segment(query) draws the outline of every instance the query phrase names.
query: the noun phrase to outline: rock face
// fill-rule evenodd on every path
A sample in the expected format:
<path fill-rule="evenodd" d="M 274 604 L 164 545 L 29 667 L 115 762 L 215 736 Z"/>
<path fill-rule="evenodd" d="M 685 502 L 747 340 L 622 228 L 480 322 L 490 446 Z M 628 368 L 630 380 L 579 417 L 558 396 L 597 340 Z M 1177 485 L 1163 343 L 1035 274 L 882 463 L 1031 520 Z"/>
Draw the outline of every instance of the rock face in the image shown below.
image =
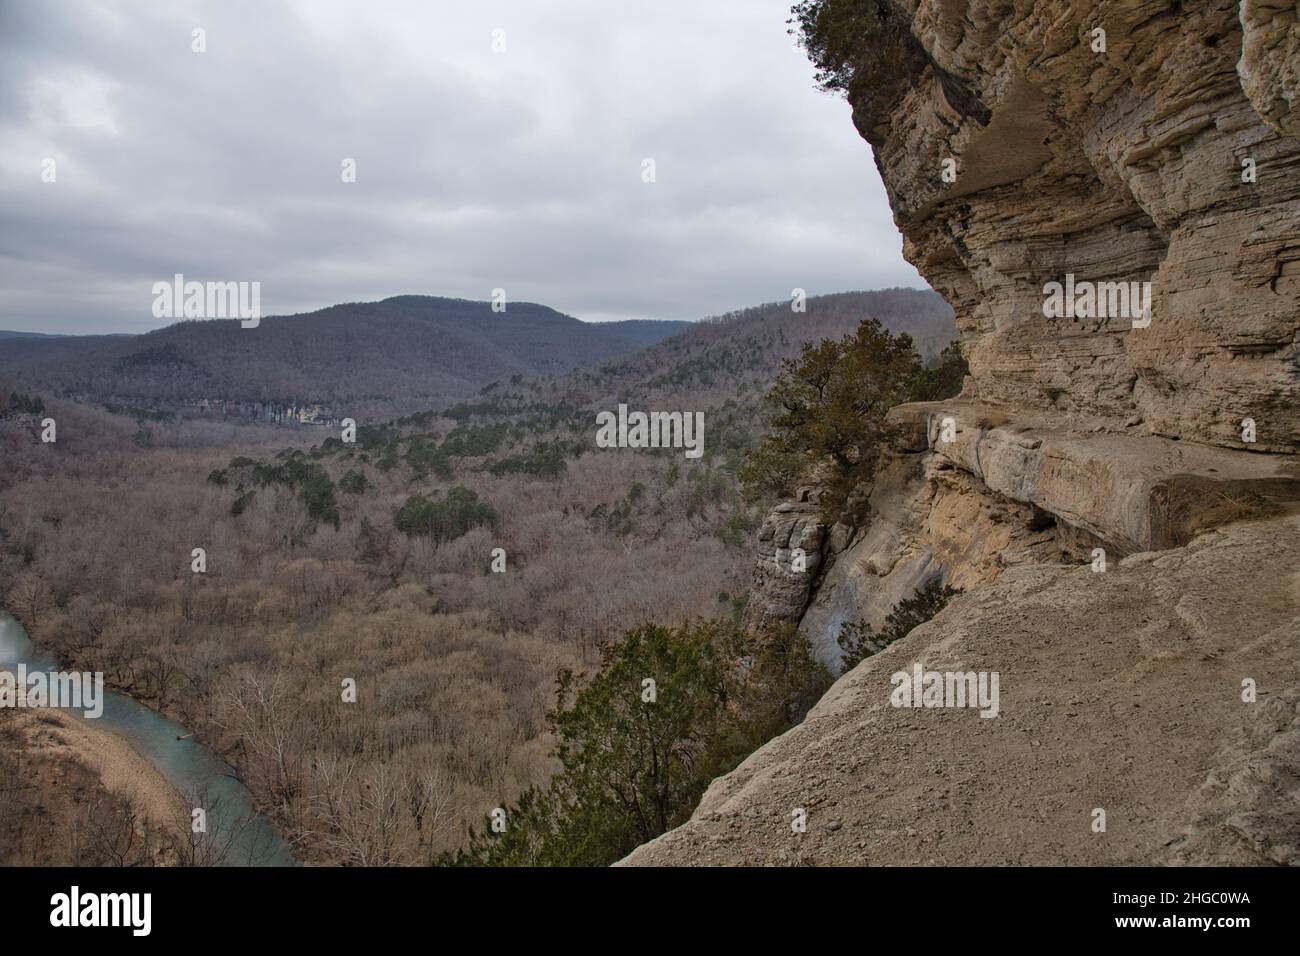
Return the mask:
<path fill-rule="evenodd" d="M 923 53 L 885 94 L 854 98 L 854 122 L 873 147 L 910 260 L 953 305 L 973 377 L 966 394 L 982 402 L 1139 422 L 1143 432 L 1240 448 L 1244 418 L 1256 421 L 1255 450 L 1293 452 L 1300 433 L 1297 368 L 1300 295 L 1300 143 L 1297 139 L 1295 4 L 1246 1 L 1240 23 L 1237 0 L 1096 3 L 1061 0 L 954 3 L 893 1 L 894 15 L 905 20 Z M 1131 316 L 1045 317 L 1043 287 L 1069 276 L 1092 283 L 1151 282 L 1151 325 L 1134 329 Z M 944 182 L 944 160 L 955 160 L 955 182 Z"/>
<path fill-rule="evenodd" d="M 1276 131 L 1294 136 L 1300 135 L 1300 111 L 1296 108 L 1300 95 L 1300 11 L 1292 0 L 1245 0 L 1239 9 L 1244 41 L 1238 67 L 1242 86 L 1259 115 Z"/>
<path fill-rule="evenodd" d="M 896 474 L 872 490 L 869 524 L 852 530 L 847 550 L 831 548 L 831 532 L 804 512 L 802 531 L 822 544 L 815 574 L 755 573 L 750 619 L 801 621 L 829 663 L 838 661 L 837 630 L 854 619 L 878 626 L 893 605 L 935 577 L 961 588 L 979 584 L 1026 560 L 1087 561 L 1097 547 L 1111 556 L 1184 544 L 1199 530 L 1270 511 L 1300 493 L 1300 140 L 1296 139 L 1300 27 L 1294 2 L 1208 0 L 1192 10 L 1177 2 L 889 2 L 863 18 L 870 35 L 850 87 L 854 123 L 872 146 L 912 262 L 953 305 L 971 374 L 958 401 L 894 410 L 906 433 L 896 453 L 913 459 L 906 487 Z M 1150 314 L 1124 308 L 1116 283 L 1150 283 Z M 1074 294 L 1054 310 L 1051 282 Z"/>
<path fill-rule="evenodd" d="M 819 520 L 820 507 L 811 494 L 804 492 L 797 501 L 782 502 L 763 522 L 757 536 L 757 553 L 751 590 L 754 597 L 746 608 L 746 624 L 759 627 L 777 621 L 798 621 L 806 609 L 823 557 L 823 548 L 827 538 L 825 526 Z"/>
<path fill-rule="evenodd" d="M 878 628 L 893 605 L 935 578 L 966 592 L 936 619 L 842 677 L 806 722 L 715 783 L 691 823 L 633 854 L 630 862 L 1300 862 L 1294 786 L 1273 785 L 1299 769 L 1296 556 L 1300 483 L 1300 38 L 1296 3 L 1277 0 L 1111 0 L 888 0 L 844 7 L 860 17 L 864 34 L 848 91 L 856 126 L 872 147 L 912 263 L 953 306 L 971 374 L 957 399 L 893 409 L 899 436 L 866 495 L 868 516 L 860 527 L 822 524 L 813 493 L 783 506 L 763 525 L 749 621 L 797 620 L 827 664 L 838 665 L 840 627 L 860 620 Z M 890 708 L 889 675 L 919 662 L 1003 671 L 1007 706 L 996 721 L 944 710 Z M 1123 805 L 1123 837 L 1089 841 L 1088 812 Z M 809 840 L 790 832 L 789 813 L 811 807 L 827 828 Z M 795 540 L 816 551 L 802 575 L 779 563 Z M 1247 707 L 1239 698 L 1243 677 L 1258 681 L 1261 703 Z M 1149 781 L 1134 775 L 1139 749 L 1161 768 Z"/>

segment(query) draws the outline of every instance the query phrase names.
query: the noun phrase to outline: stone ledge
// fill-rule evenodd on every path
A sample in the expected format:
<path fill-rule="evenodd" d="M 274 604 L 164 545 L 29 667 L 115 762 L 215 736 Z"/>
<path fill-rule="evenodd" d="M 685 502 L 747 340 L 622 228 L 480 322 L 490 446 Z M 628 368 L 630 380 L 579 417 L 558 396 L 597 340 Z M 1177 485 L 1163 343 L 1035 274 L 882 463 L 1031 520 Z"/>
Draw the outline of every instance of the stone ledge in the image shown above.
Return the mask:
<path fill-rule="evenodd" d="M 1181 546 L 1201 531 L 1236 520 L 1271 512 L 1282 502 L 1300 500 L 1300 461 L 1294 456 L 1244 452 L 1151 436 L 1134 436 L 1079 429 L 1080 421 L 1055 420 L 959 400 L 901 405 L 890 411 L 890 421 L 899 427 L 903 447 L 928 448 L 935 456 L 981 479 L 991 490 L 1014 500 L 1034 505 L 1076 528 L 1089 531 L 1122 553 L 1159 550 Z M 951 440 L 945 440 L 944 418 L 953 418 Z"/>

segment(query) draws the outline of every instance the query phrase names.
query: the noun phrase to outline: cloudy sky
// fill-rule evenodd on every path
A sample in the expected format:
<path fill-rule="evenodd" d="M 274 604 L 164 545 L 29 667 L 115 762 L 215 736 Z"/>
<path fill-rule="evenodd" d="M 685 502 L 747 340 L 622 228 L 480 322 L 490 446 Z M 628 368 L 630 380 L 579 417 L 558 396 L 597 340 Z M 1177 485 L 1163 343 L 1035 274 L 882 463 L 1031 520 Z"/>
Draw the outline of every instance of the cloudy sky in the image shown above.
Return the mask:
<path fill-rule="evenodd" d="M 593 321 L 627 318 L 692 319 L 790 295 L 924 283 L 906 262 L 868 147 L 854 132 L 846 102 L 815 90 L 811 67 L 786 32 L 789 0 L 662 0 L 644 5 L 595 0 L 430 0 L 407 3 L 332 0 L 117 3 L 0 1 L 0 328 L 50 332 L 143 331 L 167 323 L 151 316 L 152 284 L 180 272 L 189 280 L 260 281 L 264 315 L 413 293 L 487 299 L 494 288 Z M 206 30 L 206 53 L 192 52 L 194 28 Z M 356 161 L 356 183 L 342 182 L 342 162 Z M 653 159 L 655 182 L 642 181 L 645 159 Z M 41 181 L 52 158 L 55 182 Z"/>

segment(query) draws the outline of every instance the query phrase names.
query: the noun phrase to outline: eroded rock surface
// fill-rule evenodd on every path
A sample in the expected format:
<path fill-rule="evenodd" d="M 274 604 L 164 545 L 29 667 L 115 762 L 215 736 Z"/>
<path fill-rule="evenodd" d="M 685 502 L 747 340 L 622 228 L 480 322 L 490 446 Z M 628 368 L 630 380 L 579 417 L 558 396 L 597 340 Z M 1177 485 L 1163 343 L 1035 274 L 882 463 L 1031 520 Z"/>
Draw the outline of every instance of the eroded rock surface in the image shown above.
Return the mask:
<path fill-rule="evenodd" d="M 751 586 L 752 597 L 746 609 L 746 624 L 759 627 L 775 622 L 798 622 L 805 611 L 822 562 L 827 527 L 820 520 L 820 506 L 811 495 L 803 495 L 800 500 L 780 503 L 764 521 L 757 534 L 757 550 Z"/>
<path fill-rule="evenodd" d="M 1144 431 L 1242 448 L 1240 421 L 1248 416 L 1258 423 L 1257 450 L 1293 451 L 1300 434 L 1297 406 L 1297 334 L 1300 311 L 1300 143 L 1296 138 L 1295 5 L 1246 2 L 1244 37 L 1236 0 L 1095 3 L 1070 0 L 953 3 L 893 1 L 892 6 L 925 51 L 892 94 L 854 97 L 854 122 L 872 145 L 912 262 L 954 306 L 973 374 L 969 394 L 989 403 L 1140 420 Z M 1045 318 L 1043 286 L 1069 275 L 1092 282 L 1151 281 L 1151 326 L 1135 329 L 1129 316 L 1087 319 Z M 945 92 L 945 79 L 982 108 L 971 110 Z M 956 160 L 956 182 L 942 181 L 943 160 Z M 1243 160 L 1253 160 L 1254 182 L 1243 182 Z M 1105 51 L 1094 51 L 1098 30 L 1105 30 Z"/>
<path fill-rule="evenodd" d="M 1084 567 L 1026 565 L 1006 571 L 996 583 L 961 594 L 941 614 L 843 676 L 800 725 L 759 750 L 732 773 L 713 782 L 690 822 L 633 852 L 629 865 L 762 864 L 785 865 L 1295 863 L 1300 836 L 1300 730 L 1295 710 L 1300 687 L 1300 519 L 1295 516 L 1232 524 L 1202 535 L 1184 548 L 1131 555 L 1101 574 Z M 1000 715 L 985 719 L 974 709 L 892 707 L 892 674 L 918 664 L 937 671 L 999 672 Z M 793 811 L 807 811 L 806 833 L 792 831 Z M 1256 703 L 1241 699 L 1246 677 L 1258 686 Z M 1093 832 L 1094 810 L 1105 810 L 1106 832 Z"/>

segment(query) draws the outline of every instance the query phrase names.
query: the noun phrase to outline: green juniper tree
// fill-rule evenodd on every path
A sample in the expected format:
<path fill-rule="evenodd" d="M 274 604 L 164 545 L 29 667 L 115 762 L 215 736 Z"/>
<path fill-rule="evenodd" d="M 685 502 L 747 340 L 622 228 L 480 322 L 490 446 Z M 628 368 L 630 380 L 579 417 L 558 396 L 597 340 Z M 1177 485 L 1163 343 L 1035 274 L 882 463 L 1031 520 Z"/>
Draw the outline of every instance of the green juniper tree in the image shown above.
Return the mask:
<path fill-rule="evenodd" d="M 879 652 L 892 643 L 904 637 L 915 628 L 937 615 L 960 590 L 949 588 L 936 579 L 913 592 L 912 596 L 901 601 L 889 612 L 881 630 L 877 633 L 864 621 L 844 623 L 837 640 L 842 652 L 841 663 L 842 670 L 847 671 L 867 657 Z"/>
<path fill-rule="evenodd" d="M 621 641 L 603 648 L 601 670 L 580 689 L 572 671 L 559 674 L 559 706 L 549 716 L 561 769 L 547 789 L 531 788 L 481 830 L 471 830 L 466 846 L 440 860 L 445 865 L 607 865 L 687 819 L 711 780 L 729 771 L 761 744 L 799 721 L 830 684 L 830 674 L 813 658 L 806 638 L 790 624 L 752 633 L 729 621 L 708 621 L 676 628 L 649 626 L 629 631 Z"/>

